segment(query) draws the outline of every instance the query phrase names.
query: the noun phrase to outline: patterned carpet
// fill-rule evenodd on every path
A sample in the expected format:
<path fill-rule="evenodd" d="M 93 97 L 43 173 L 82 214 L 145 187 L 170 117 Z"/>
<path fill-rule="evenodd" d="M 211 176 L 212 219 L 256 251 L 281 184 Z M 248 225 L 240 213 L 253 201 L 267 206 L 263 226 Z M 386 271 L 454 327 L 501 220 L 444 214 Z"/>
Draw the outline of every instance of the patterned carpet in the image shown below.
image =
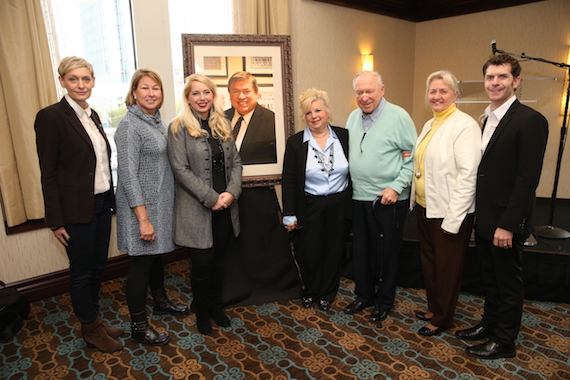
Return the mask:
<path fill-rule="evenodd" d="M 298 300 L 235 308 L 227 311 L 232 320 L 232 328 L 214 329 L 212 336 L 203 336 L 197 332 L 194 315 L 151 317 L 154 326 L 173 335 L 171 342 L 163 347 L 142 346 L 131 341 L 127 332 L 121 339 L 126 347 L 122 351 L 106 354 L 86 347 L 79 334 L 79 325 L 72 313 L 69 294 L 32 303 L 32 314 L 17 337 L 0 345 L 0 379 L 215 379 L 378 379 L 459 379 L 464 380 L 487 379 L 499 380 L 524 379 L 570 379 L 570 304 L 526 301 L 516 358 L 490 361 L 470 358 L 464 352 L 466 344 L 452 336 L 455 329 L 473 325 L 482 311 L 483 298 L 467 294 L 461 295 L 456 315 L 456 327 L 437 337 L 423 338 L 415 333 L 424 323 L 413 318 L 413 310 L 425 308 L 425 291 L 421 289 L 399 288 L 395 306 L 382 328 L 375 328 L 368 323 L 366 314 L 351 316 L 340 312 L 352 299 L 354 283 L 343 278 L 339 295 L 328 314 L 319 310 L 302 308 Z M 120 325 L 129 331 L 129 318 L 124 295 L 124 277 L 104 283 L 102 289 L 102 312 L 111 325 Z M 168 265 L 166 281 L 170 296 L 181 302 L 191 302 L 188 261 L 181 261 Z"/>

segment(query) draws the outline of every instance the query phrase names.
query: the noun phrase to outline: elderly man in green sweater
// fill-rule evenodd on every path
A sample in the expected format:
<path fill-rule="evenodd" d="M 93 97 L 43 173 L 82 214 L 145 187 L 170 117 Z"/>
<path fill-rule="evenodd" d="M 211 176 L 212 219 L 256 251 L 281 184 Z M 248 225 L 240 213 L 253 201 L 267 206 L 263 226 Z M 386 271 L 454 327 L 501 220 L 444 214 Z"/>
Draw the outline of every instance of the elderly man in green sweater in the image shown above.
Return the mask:
<path fill-rule="evenodd" d="M 394 302 L 399 258 L 405 220 L 408 208 L 410 186 L 413 172 L 413 152 L 417 135 L 412 119 L 404 109 L 387 101 L 384 97 L 385 87 L 378 72 L 364 71 L 357 74 L 353 81 L 353 87 L 359 109 L 354 110 L 348 118 L 346 126 L 349 131 L 349 153 L 350 173 L 353 185 L 353 229 L 354 233 L 353 248 L 354 275 L 356 286 L 356 299 L 343 310 L 348 314 L 357 313 L 368 307 L 374 307 L 369 318 L 372 323 L 379 324 L 385 319 Z M 409 150 L 412 154 L 401 154 Z"/>

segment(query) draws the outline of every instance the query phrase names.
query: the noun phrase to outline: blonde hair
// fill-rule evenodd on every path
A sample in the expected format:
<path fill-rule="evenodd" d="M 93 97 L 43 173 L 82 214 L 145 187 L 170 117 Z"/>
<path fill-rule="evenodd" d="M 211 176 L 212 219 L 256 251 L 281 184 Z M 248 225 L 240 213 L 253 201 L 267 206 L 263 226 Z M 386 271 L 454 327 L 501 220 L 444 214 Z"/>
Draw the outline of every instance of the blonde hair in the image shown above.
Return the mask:
<path fill-rule="evenodd" d="M 217 95 L 217 86 L 207 77 L 200 74 L 192 74 L 187 79 L 183 92 L 183 101 L 181 106 L 181 110 L 178 115 L 173 121 L 171 125 L 171 130 L 174 135 L 177 135 L 180 129 L 184 127 L 193 138 L 208 137 L 208 132 L 201 128 L 201 124 L 197 117 L 189 105 L 187 100 L 192 88 L 193 82 L 200 82 L 207 86 L 213 95 L 213 102 L 208 121 L 212 132 L 212 136 L 221 140 L 226 141 L 231 138 L 231 130 L 229 122 L 226 118 L 220 101 Z"/>
<path fill-rule="evenodd" d="M 315 88 L 305 90 L 300 96 L 299 99 L 299 105 L 302 111 L 300 116 L 302 120 L 310 109 L 313 102 L 319 100 L 322 102 L 324 108 L 327 115 L 327 122 L 330 123 L 332 119 L 332 113 L 329 106 L 329 98 L 326 92 Z"/>
<path fill-rule="evenodd" d="M 85 67 L 89 70 L 92 77 L 94 77 L 94 70 L 92 65 L 86 60 L 82 58 L 75 56 L 69 56 L 63 58 L 60 62 L 58 69 L 58 73 L 61 78 L 64 78 L 65 74 L 71 71 L 76 69 Z"/>
<path fill-rule="evenodd" d="M 132 77 L 130 85 L 130 89 L 127 95 L 124 103 L 128 106 L 135 104 L 136 100 L 133 93 L 137 88 L 140 81 L 144 76 L 148 77 L 157 83 L 160 88 L 161 92 L 161 100 L 156 109 L 160 109 L 163 104 L 164 100 L 163 84 L 160 75 L 155 70 L 149 69 L 139 69 L 135 71 Z"/>
<path fill-rule="evenodd" d="M 459 87 L 457 78 L 448 70 L 440 70 L 430 74 L 426 80 L 426 84 L 425 103 L 429 108 L 429 91 L 431 82 L 438 79 L 443 81 L 450 89 L 456 96 L 459 92 Z"/>

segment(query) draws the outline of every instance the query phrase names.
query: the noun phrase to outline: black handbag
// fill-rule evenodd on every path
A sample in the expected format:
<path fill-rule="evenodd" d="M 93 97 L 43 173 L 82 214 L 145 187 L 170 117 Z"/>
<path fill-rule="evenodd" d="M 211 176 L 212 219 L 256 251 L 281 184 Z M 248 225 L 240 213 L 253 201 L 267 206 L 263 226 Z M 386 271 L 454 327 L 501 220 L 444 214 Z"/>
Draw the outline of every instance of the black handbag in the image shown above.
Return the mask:
<path fill-rule="evenodd" d="M 12 338 L 20 331 L 23 326 L 23 320 L 29 317 L 30 309 L 30 303 L 14 288 L 6 287 L 4 282 L 0 281 L 0 340 L 8 340 Z"/>

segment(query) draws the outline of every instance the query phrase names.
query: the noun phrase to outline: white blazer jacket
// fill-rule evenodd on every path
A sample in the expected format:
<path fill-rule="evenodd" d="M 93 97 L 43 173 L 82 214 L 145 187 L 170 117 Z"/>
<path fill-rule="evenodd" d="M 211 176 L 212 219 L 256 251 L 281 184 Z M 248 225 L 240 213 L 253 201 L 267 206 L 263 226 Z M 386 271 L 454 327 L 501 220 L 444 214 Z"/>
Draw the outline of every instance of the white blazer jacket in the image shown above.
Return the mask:
<path fill-rule="evenodd" d="M 457 109 L 436 131 L 430 141 L 425 153 L 424 174 L 426 205 L 426 217 L 432 219 L 443 219 L 441 226 L 443 230 L 457 234 L 466 215 L 475 211 L 475 195 L 478 166 L 481 158 L 481 129 L 476 121 L 469 115 Z M 416 148 L 429 131 L 434 120 L 432 117 L 424 126 L 416 142 Z M 411 208 L 415 202 L 415 187 L 412 181 Z"/>

